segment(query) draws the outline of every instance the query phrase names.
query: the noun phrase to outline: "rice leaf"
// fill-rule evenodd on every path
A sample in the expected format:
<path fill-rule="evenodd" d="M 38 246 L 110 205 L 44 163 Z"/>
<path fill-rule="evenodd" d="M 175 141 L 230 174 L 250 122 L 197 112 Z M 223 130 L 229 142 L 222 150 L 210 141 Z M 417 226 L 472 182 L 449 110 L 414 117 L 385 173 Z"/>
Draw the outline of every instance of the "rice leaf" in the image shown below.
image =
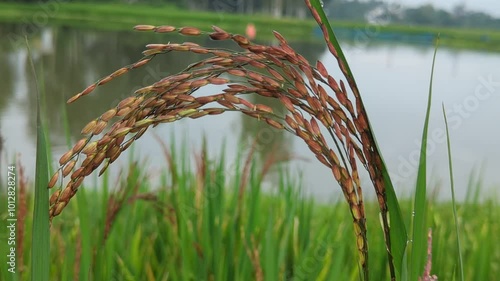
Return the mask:
<path fill-rule="evenodd" d="M 328 30 L 329 39 L 336 51 L 337 51 L 339 58 L 345 66 L 347 71 L 348 77 L 345 77 L 349 80 L 351 80 L 355 82 L 355 79 L 353 74 L 346 59 L 341 47 L 336 37 L 325 13 L 322 7 L 322 1 L 320 0 L 312 0 L 310 1 L 313 7 L 317 11 Z"/>
<path fill-rule="evenodd" d="M 435 61 L 438 47 L 437 43 L 435 49 L 433 56 L 427 106 L 426 114 L 422 136 L 422 142 L 420 154 L 419 166 L 417 174 L 417 179 L 413 214 L 413 230 L 410 263 L 410 280 L 417 280 L 418 276 L 424 271 L 424 264 L 427 254 L 427 239 L 426 216 L 427 205 L 426 190 L 426 159 L 428 127 L 432 102 L 432 92 Z"/>
<path fill-rule="evenodd" d="M 449 130 L 446 112 L 444 104 L 442 104 L 442 109 L 445 123 L 447 142 L 448 159 L 449 165 L 450 184 L 452 199 L 452 203 L 453 213 L 455 225 L 455 231 L 457 243 L 458 258 L 458 262 L 459 280 L 464 281 L 463 262 L 462 253 L 460 239 L 458 218 L 456 206 L 455 193 L 454 183 L 453 168 L 451 156 L 451 143 L 449 134 Z"/>
<path fill-rule="evenodd" d="M 390 221 L 390 245 L 387 245 L 390 250 L 390 255 L 393 259 L 389 259 L 389 265 L 391 268 L 393 262 L 396 270 L 396 278 L 399 280 L 405 280 L 404 274 L 406 271 L 406 263 L 404 262 L 408 238 L 406 228 L 401 211 L 392 182 L 390 178 L 388 170 L 382 155 L 380 155 L 382 162 L 382 173 L 384 182 Z M 335 49 L 342 64 L 345 66 L 347 78 L 350 84 L 357 88 L 356 81 L 338 41 L 325 14 L 320 0 L 311 0 L 312 7 L 317 11 L 328 31 L 329 40 Z M 373 136 L 376 148 L 380 151 L 376 138 Z M 373 132 L 370 122 L 367 120 L 369 128 Z M 362 100 L 361 95 L 358 99 Z"/>
<path fill-rule="evenodd" d="M 80 228 L 81 242 L 82 251 L 80 261 L 80 269 L 79 274 L 80 280 L 89 280 L 89 275 L 91 264 L 91 231 L 90 233 L 91 225 L 91 221 L 89 216 L 89 212 L 87 198 L 85 189 L 82 188 L 79 192 L 82 194 L 77 199 L 79 224 Z"/>
<path fill-rule="evenodd" d="M 49 219 L 49 193 L 47 187 L 49 179 L 49 168 L 47 150 L 47 144 L 41 117 L 40 109 L 41 99 L 36 72 L 28 42 L 26 37 L 26 43 L 30 62 L 36 86 L 37 122 L 37 142 L 36 157 L 35 180 L 35 197 L 33 215 L 32 250 L 31 280 L 38 281 L 49 281 L 50 252 Z"/>

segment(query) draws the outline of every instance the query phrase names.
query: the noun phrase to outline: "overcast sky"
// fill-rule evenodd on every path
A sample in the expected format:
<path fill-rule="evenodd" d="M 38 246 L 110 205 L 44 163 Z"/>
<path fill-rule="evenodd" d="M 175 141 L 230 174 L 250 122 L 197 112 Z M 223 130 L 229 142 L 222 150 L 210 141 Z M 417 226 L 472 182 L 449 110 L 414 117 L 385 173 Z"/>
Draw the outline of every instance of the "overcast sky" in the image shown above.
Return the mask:
<path fill-rule="evenodd" d="M 430 3 L 437 7 L 443 8 L 447 10 L 451 10 L 454 6 L 461 3 L 465 4 L 468 10 L 472 10 L 481 11 L 500 18 L 500 0 L 387 0 L 387 2 L 396 3 L 400 3 L 406 6 L 418 6 Z"/>

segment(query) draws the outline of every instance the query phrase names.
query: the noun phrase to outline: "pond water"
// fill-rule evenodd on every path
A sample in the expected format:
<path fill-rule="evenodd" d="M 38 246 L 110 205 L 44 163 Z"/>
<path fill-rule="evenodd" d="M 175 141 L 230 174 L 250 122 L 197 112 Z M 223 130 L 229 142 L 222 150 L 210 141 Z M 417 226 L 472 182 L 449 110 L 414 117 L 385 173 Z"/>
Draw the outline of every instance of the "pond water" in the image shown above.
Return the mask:
<path fill-rule="evenodd" d="M 209 46 L 222 45 L 204 38 L 188 38 L 175 35 L 163 35 L 132 32 L 110 32 L 61 28 L 47 28 L 29 37 L 34 59 L 45 90 L 45 103 L 53 153 L 57 159 L 67 149 L 62 110 L 66 106 L 72 140 L 79 140 L 79 131 L 88 122 L 140 87 L 148 85 L 161 78 L 181 70 L 187 65 L 202 58 L 200 55 L 176 54 L 159 57 L 149 65 L 124 76 L 73 104 L 67 106 L 64 101 L 98 79 L 125 65 L 139 60 L 146 44 L 190 41 Z M 440 189 L 439 196 L 446 199 L 450 197 L 443 115 L 441 105 L 445 105 L 449 120 L 458 199 L 466 196 L 471 171 L 480 171 L 483 193 L 490 193 L 500 186 L 500 159 L 498 122 L 500 103 L 500 54 L 442 48 L 438 52 L 435 73 L 433 107 L 431 118 L 429 153 L 428 157 L 430 182 Z M 343 43 L 347 57 L 358 83 L 380 146 L 399 193 L 409 195 L 414 185 L 422 127 L 424 122 L 433 51 L 431 46 L 368 41 L 361 44 Z M 238 114 L 225 114 L 220 116 L 182 121 L 158 127 L 148 132 L 135 146 L 134 153 L 147 164 L 153 176 L 166 167 L 161 148 L 151 132 L 168 142 L 174 137 L 178 144 L 184 143 L 191 155 L 198 151 L 205 136 L 211 155 L 215 156 L 224 148 L 230 164 L 242 148 L 247 148 L 256 137 L 259 144 L 257 154 L 261 159 L 273 151 L 280 159 L 291 158 L 288 167 L 292 175 L 301 175 L 303 189 L 317 198 L 329 199 L 339 195 L 339 188 L 334 182 L 330 171 L 317 161 L 302 141 L 285 132 L 277 132 L 266 127 L 265 123 L 245 118 Z M 9 40 L 16 27 L 0 25 L 0 105 L 0 134 L 3 140 L 1 166 L 5 167 L 17 153 L 30 178 L 34 179 L 35 129 L 35 90 L 24 42 Z M 312 62 L 320 59 L 335 77 L 341 77 L 334 61 L 322 42 L 310 43 L 295 42 L 290 45 Z M 367 196 L 373 196 L 372 188 L 365 175 L 364 182 Z M 268 180 L 270 187 L 276 183 L 278 177 L 271 175 Z M 214 86 L 203 88 L 206 93 L 212 93 L 218 89 Z M 128 161 L 127 156 L 122 156 L 122 164 Z M 235 47 L 230 42 L 223 47 Z M 118 167 L 111 171 L 117 175 Z M 229 174 L 232 166 L 228 165 Z"/>

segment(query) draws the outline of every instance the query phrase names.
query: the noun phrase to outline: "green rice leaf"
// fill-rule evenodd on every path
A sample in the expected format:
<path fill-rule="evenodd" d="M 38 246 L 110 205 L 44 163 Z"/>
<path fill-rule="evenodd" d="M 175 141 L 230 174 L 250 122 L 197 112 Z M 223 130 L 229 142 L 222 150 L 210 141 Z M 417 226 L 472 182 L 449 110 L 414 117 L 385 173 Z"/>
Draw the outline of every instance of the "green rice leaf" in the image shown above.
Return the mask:
<path fill-rule="evenodd" d="M 386 189 L 387 205 L 389 211 L 390 225 L 390 234 L 391 242 L 389 246 L 391 255 L 393 260 L 389 260 L 389 263 L 394 263 L 396 271 L 396 276 L 398 280 L 405 280 L 406 264 L 403 260 L 405 260 L 405 256 L 408 238 L 407 240 L 407 232 L 401 211 L 392 182 L 390 178 L 388 170 L 382 155 L 380 155 L 382 162 L 382 172 L 384 183 Z M 346 77 L 351 85 L 357 88 L 356 81 L 338 41 L 333 31 L 320 2 L 320 0 L 311 0 L 312 7 L 317 11 L 328 31 L 329 39 L 333 46 L 346 70 Z M 375 137 L 373 136 L 376 148 L 379 152 L 380 150 Z M 373 133 L 371 123 L 367 120 L 370 129 Z"/>
<path fill-rule="evenodd" d="M 459 228 L 458 218 L 456 206 L 455 193 L 454 183 L 453 168 L 451 155 L 451 143 L 449 134 L 449 130 L 446 112 L 444 104 L 442 104 L 442 109 L 445 123 L 447 142 L 447 147 L 449 167 L 450 183 L 451 192 L 452 196 L 452 203 L 453 213 L 455 225 L 455 233 L 457 242 L 458 258 L 458 265 L 459 279 L 457 280 L 464 281 L 463 263 L 461 245 L 460 241 Z"/>
<path fill-rule="evenodd" d="M 91 264 L 91 225 L 92 224 L 89 216 L 89 212 L 86 192 L 83 188 L 79 190 L 80 196 L 77 196 L 78 213 L 80 233 L 79 234 L 81 238 L 81 248 L 80 267 L 79 274 L 80 280 L 89 280 L 89 275 Z"/>
<path fill-rule="evenodd" d="M 428 128 L 432 101 L 432 92 L 435 63 L 438 46 L 436 43 L 431 70 L 431 75 L 429 87 L 427 107 L 422 136 L 422 142 L 420 154 L 419 166 L 417 174 L 417 179 L 413 215 L 413 230 L 410 263 L 410 280 L 416 281 L 421 273 L 424 271 L 424 266 L 427 253 L 427 240 L 426 217 L 427 206 L 426 189 L 426 160 Z"/>
<path fill-rule="evenodd" d="M 321 1 L 319 0 L 310 0 L 311 3 L 314 9 L 317 11 L 326 27 L 328 31 L 329 39 L 329 40 L 333 45 L 335 49 L 338 54 L 339 58 L 346 68 L 348 77 L 346 77 L 347 79 L 351 81 L 351 80 L 355 83 L 354 75 L 353 75 L 348 63 L 337 39 L 330 24 L 326 15 L 323 10 Z"/>
<path fill-rule="evenodd" d="M 47 143 L 41 118 L 40 107 L 41 95 L 39 89 L 35 68 L 27 39 L 26 40 L 29 59 L 32 69 L 37 90 L 36 94 L 37 114 L 37 144 L 36 157 L 35 180 L 35 198 L 33 214 L 32 252 L 31 280 L 36 281 L 49 281 L 50 246 L 49 225 L 49 194 L 47 186 L 49 179 L 49 168 L 47 152 Z"/>

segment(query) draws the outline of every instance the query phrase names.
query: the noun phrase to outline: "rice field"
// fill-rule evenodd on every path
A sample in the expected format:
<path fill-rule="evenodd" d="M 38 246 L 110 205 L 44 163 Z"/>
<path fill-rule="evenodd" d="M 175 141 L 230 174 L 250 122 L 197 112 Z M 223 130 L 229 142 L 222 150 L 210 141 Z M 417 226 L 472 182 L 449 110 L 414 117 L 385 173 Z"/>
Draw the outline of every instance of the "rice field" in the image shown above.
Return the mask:
<path fill-rule="evenodd" d="M 288 39 L 292 41 L 321 41 L 321 36 L 317 31 L 317 24 L 311 19 L 299 20 L 291 18 L 275 19 L 271 18 L 267 15 L 236 15 L 222 11 L 219 13 L 183 10 L 176 7 L 167 5 L 155 7 L 137 4 L 131 5 L 100 3 L 70 3 L 54 1 L 43 4 L 25 4 L 9 2 L 0 2 L 0 23 L 20 23 L 25 25 L 24 29 L 27 33 L 36 32 L 45 25 L 49 24 L 106 30 L 130 30 L 130 27 L 139 24 L 190 26 L 204 27 L 214 24 L 233 33 L 243 33 L 248 22 L 254 23 L 261 40 L 272 40 L 272 30 L 278 30 Z M 369 40 L 405 40 L 422 42 L 426 44 L 433 43 L 437 34 L 441 36 L 441 45 L 456 48 L 484 50 L 496 52 L 500 51 L 500 33 L 496 30 L 465 29 L 399 25 L 386 25 L 368 24 L 360 22 L 341 22 L 331 19 L 335 28 L 341 30 L 347 30 L 349 34 L 347 38 L 364 41 Z"/>
<path fill-rule="evenodd" d="M 243 159 L 216 159 L 190 158 L 190 154 L 173 152 L 188 150 L 171 148 L 171 157 L 161 176 L 161 184 L 151 184 L 146 162 L 132 160 L 119 179 L 109 178 L 106 173 L 102 178 L 86 181 L 79 191 L 75 201 L 52 224 L 50 232 L 50 280 L 293 280 L 328 280 L 358 280 L 357 257 L 348 205 L 341 201 L 318 203 L 301 193 L 300 182 L 281 171 L 279 184 L 266 191 L 262 190 L 265 176 L 260 167 Z M 494 280 L 500 273 L 500 245 L 495 238 L 500 230 L 500 206 L 494 198 L 482 199 L 474 196 L 477 182 L 471 181 L 470 199 L 457 205 L 463 247 L 465 280 Z M 433 257 L 432 272 L 442 280 L 455 280 L 457 275 L 457 252 L 451 203 L 429 200 L 428 220 L 433 231 Z M 4 266 L 0 267 L 1 280 L 30 280 L 30 256 L 33 215 L 33 183 L 21 181 L 19 189 L 17 240 L 21 248 L 18 252 L 19 279 L 13 279 Z M 370 256 L 370 280 L 388 280 L 387 262 L 376 202 L 366 202 Z M 410 219 L 411 202 L 410 198 L 400 201 L 406 221 Z M 229 160 L 236 162 L 236 171 L 229 178 L 224 164 Z M 3 220 L 7 217 L 5 205 L 1 205 L 0 216 Z M 1 263 L 6 264 L 6 249 L 2 246 Z M 5 193 L 0 193 L 2 202 L 6 202 Z M 191 162 L 196 162 L 198 169 L 192 169 Z M 104 188 L 94 188 L 96 181 Z M 4 230 L 0 241 L 5 241 Z"/>
<path fill-rule="evenodd" d="M 434 53 L 418 173 L 414 198 L 397 198 L 353 74 L 318 0 L 305 1 L 322 32 L 326 45 L 342 72 L 343 78 L 332 77 L 320 61 L 312 65 L 289 45 L 283 35 L 274 32 L 278 46 L 260 45 L 239 34 L 232 34 L 214 25 L 212 33 L 193 27 L 135 25 L 137 31 L 164 33 L 174 32 L 187 36 L 207 36 L 214 40 L 231 40 L 244 51 L 205 47 L 190 42 L 146 45 L 143 58 L 100 79 L 67 101 L 71 103 L 92 93 L 95 89 L 167 52 L 192 52 L 210 56 L 137 91 L 91 121 L 81 130 L 82 138 L 73 144 L 68 138 L 69 150 L 59 158 L 58 168 L 52 167 L 47 160 L 52 158 L 43 119 L 43 92 L 37 92 L 37 120 L 36 179 L 33 184 L 26 181 L 21 163 L 8 186 L 16 186 L 18 202 L 0 210 L 1 218 L 17 225 L 4 236 L 8 244 L 0 260 L 6 267 L 0 268 L 0 278 L 7 280 L 367 280 L 436 280 L 437 276 L 442 280 L 493 280 L 499 273 L 499 245 L 494 241 L 499 229 L 499 206 L 496 197 L 479 198 L 480 180 L 471 179 L 468 199 L 464 202 L 438 202 L 427 194 L 426 149 L 435 57 Z M 253 160 L 254 149 L 250 147 L 246 159 L 239 154 L 228 174 L 225 154 L 209 159 L 205 143 L 193 159 L 185 148 L 163 143 L 165 162 L 159 185 L 153 183 L 146 163 L 132 157 L 118 179 L 110 179 L 106 171 L 113 162 L 151 127 L 183 119 L 222 114 L 229 111 L 237 111 L 302 139 L 319 161 L 332 171 L 332 180 L 339 184 L 345 200 L 320 203 L 304 195 L 300 183 L 272 159 L 260 164 Z M 371 181 L 378 200 L 365 201 L 358 172 L 364 167 Z M 245 99 L 251 93 L 279 101 L 287 111 L 277 112 L 265 104 L 254 104 Z M 208 84 L 226 86 L 223 92 L 204 96 L 195 96 L 196 90 Z M 274 186 L 263 188 L 271 167 L 279 171 Z M 450 138 L 447 134 L 451 188 L 453 194 L 453 175 Z M 32 62 L 33 79 L 39 89 L 35 66 Z M 13 200 L 7 192 L 3 201 Z"/>

